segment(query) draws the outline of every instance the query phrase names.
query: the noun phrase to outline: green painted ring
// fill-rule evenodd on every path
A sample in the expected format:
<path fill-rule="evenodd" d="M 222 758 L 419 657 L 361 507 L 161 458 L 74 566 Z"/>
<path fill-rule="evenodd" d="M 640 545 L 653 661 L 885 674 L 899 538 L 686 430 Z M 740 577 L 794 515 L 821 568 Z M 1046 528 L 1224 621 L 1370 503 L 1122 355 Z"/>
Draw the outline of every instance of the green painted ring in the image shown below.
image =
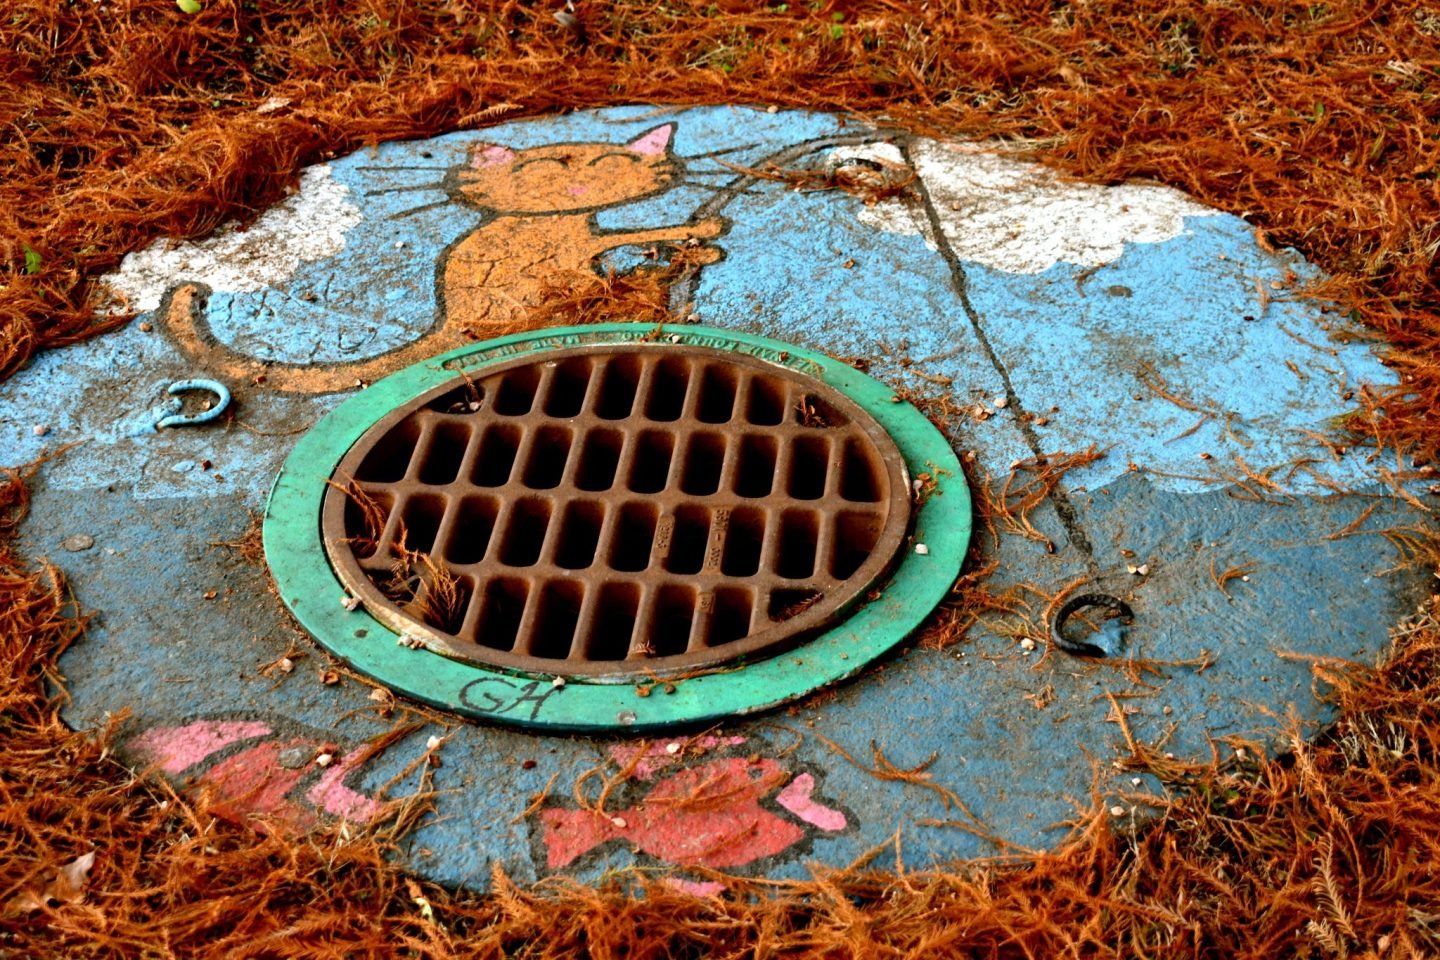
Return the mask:
<path fill-rule="evenodd" d="M 288 457 L 270 492 L 263 527 L 264 551 L 281 598 L 303 627 L 328 651 L 390 689 L 439 708 L 474 718 L 549 731 L 628 732 L 707 722 L 775 707 L 855 674 L 910 634 L 945 596 L 958 576 L 971 534 L 971 495 L 954 451 L 935 427 L 914 407 L 896 399 L 891 388 L 823 354 L 757 336 L 689 325 L 663 326 L 621 323 L 534 331 L 467 346 L 404 369 L 350 397 L 305 434 Z M 937 485 L 916 518 L 914 541 L 896 567 L 879 598 L 858 607 L 828 631 L 792 651 L 734 669 L 675 681 L 672 692 L 640 696 L 634 685 L 573 680 L 558 686 L 548 680 L 510 673 L 399 645 L 397 635 L 361 608 L 349 610 L 342 601 L 347 592 L 327 560 L 319 521 L 327 482 L 347 451 L 374 423 L 397 406 L 442 383 L 526 352 L 585 345 L 658 339 L 744 353 L 809 374 L 852 397 L 887 430 L 903 454 L 911 475 L 930 473 Z"/>

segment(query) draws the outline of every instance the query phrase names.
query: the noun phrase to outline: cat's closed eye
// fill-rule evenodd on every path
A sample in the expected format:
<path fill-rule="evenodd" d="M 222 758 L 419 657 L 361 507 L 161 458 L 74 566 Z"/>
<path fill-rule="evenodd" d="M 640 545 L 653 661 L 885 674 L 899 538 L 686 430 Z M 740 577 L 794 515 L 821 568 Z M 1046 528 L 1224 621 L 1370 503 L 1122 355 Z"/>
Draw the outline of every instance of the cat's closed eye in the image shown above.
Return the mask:
<path fill-rule="evenodd" d="M 569 168 L 568 158 L 564 157 L 537 157 L 535 158 L 529 158 L 521 161 L 514 166 L 514 172 L 518 172 L 526 167 L 530 165 L 546 162 L 556 163 L 563 168 Z"/>
<path fill-rule="evenodd" d="M 636 155 L 629 152 L 621 152 L 617 151 L 603 154 L 594 158 L 587 163 L 587 166 L 593 166 L 598 164 L 602 161 L 614 158 L 618 158 L 626 160 L 632 163 L 640 163 L 640 158 Z"/>

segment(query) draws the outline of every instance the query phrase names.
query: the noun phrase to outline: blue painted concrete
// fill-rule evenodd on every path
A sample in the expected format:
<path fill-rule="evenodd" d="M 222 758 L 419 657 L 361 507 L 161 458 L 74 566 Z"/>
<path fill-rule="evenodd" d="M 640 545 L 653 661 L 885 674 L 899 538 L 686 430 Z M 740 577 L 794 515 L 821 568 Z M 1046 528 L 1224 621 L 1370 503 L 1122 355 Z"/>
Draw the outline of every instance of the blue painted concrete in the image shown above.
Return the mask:
<path fill-rule="evenodd" d="M 819 702 L 725 728 L 750 742 L 715 752 L 774 756 L 814 777 L 816 799 L 847 814 L 842 832 L 808 828 L 804 842 L 745 869 L 779 877 L 803 874 L 807 859 L 844 864 L 903 827 L 908 864 L 991 851 L 970 832 L 918 822 L 958 818 L 935 793 L 870 777 L 836 755 L 819 733 L 866 759 L 872 739 L 902 767 L 939 753 L 931 772 L 997 834 L 1025 846 L 1054 842 L 1056 825 L 1089 801 L 1093 757 L 1109 798 L 1140 789 L 1108 768 L 1119 736 L 1106 692 L 1126 696 L 1135 730 L 1181 755 L 1208 756 L 1208 736 L 1270 737 L 1289 705 L 1312 727 L 1326 716 L 1311 695 L 1306 653 L 1373 659 L 1385 649 L 1387 631 L 1425 589 L 1415 577 L 1383 571 L 1398 560 L 1378 529 L 1416 521 L 1411 508 L 1385 496 L 1360 455 L 1336 462 L 1306 434 L 1345 409 L 1343 390 L 1392 381 L 1369 348 L 1328 343 L 1315 305 L 1274 301 L 1260 314 L 1254 284 L 1308 271 L 1293 255 L 1260 252 L 1247 225 L 1234 217 L 1195 217 L 1169 242 L 1128 245 L 1122 258 L 1090 274 L 1068 263 L 1031 276 L 949 261 L 920 237 L 881 232 L 858 220 L 859 200 L 838 193 L 796 193 L 763 181 L 725 203 L 724 261 L 703 268 L 693 302 L 702 321 L 870 359 L 873 376 L 932 396 L 944 388 L 897 362 L 907 356 L 966 406 L 1014 393 L 1012 406 L 966 425 L 959 446 L 975 452 L 978 471 L 998 477 L 1033 453 L 1100 445 L 1108 456 L 1078 472 L 1033 517 L 1056 551 L 1016 536 L 978 537 L 1001 564 L 991 588 L 1027 583 L 1050 593 L 1079 576 L 1095 577 L 1136 609 L 1129 650 L 1166 661 L 1216 654 L 1213 668 L 1173 667 L 1139 688 L 1115 667 L 1023 650 L 1015 640 L 1022 615 L 987 618 L 965 643 L 944 652 L 910 650 Z M 202 374 L 161 334 L 135 327 L 40 358 L 0 388 L 0 461 L 23 462 L 61 442 L 86 441 L 45 468 L 24 533 L 26 550 L 59 562 L 98 621 L 62 662 L 73 698 L 66 719 L 83 727 L 128 707 L 135 731 L 205 717 L 278 717 L 356 744 L 388 728 L 361 682 L 319 683 L 319 652 L 294 636 L 261 571 L 213 542 L 233 540 L 244 530 L 296 435 L 333 405 L 334 397 L 283 396 L 249 384 L 236 389 L 239 424 L 132 435 L 164 400 L 170 382 Z M 213 295 L 207 309 L 219 337 L 244 352 L 291 361 L 350 359 L 398 348 L 435 322 L 434 262 L 481 215 L 452 205 L 404 213 L 443 197 L 423 191 L 373 192 L 424 183 L 431 173 L 399 167 L 456 163 L 477 138 L 512 145 L 625 138 L 673 118 L 680 155 L 743 146 L 725 158 L 746 165 L 813 138 L 856 132 L 826 116 L 709 108 L 666 114 L 628 107 L 366 150 L 330 165 L 364 215 L 335 258 L 306 265 L 275 291 Z M 459 725 L 442 750 L 439 809 L 404 854 L 415 868 L 446 882 L 482 884 L 496 859 L 522 880 L 548 872 L 538 821 L 511 822 L 555 773 L 556 801 L 616 743 Z M 1334 497 L 1302 471 L 1262 503 L 1228 481 L 1237 454 L 1257 470 L 1307 457 L 1320 476 L 1371 495 Z M 711 199 L 713 191 L 689 186 L 600 215 L 605 228 L 678 223 Z M 419 753 L 432 725 L 363 768 L 350 785 L 373 791 Z M 609 866 L 656 863 L 614 841 L 566 869 L 592 879 Z M 1180 396 L 1218 413 L 1191 436 L 1178 437 L 1199 419 L 1139 383 L 1147 364 Z M 1219 570 L 1247 563 L 1251 580 L 1229 582 L 1229 599 L 1209 580 L 1212 561 Z M 258 674 L 294 643 L 306 653 L 292 675 Z M 75 532 L 96 537 L 93 550 L 66 554 L 59 542 Z M 1328 540 L 1372 504 L 1378 507 L 1355 535 Z M 637 783 L 615 795 L 622 808 L 645 794 Z M 1046 414 L 1045 426 L 1018 422 L 1022 410 Z M 615 253 L 612 263 L 633 264 L 634 250 Z M 1032 621 L 1046 601 L 1030 596 Z"/>

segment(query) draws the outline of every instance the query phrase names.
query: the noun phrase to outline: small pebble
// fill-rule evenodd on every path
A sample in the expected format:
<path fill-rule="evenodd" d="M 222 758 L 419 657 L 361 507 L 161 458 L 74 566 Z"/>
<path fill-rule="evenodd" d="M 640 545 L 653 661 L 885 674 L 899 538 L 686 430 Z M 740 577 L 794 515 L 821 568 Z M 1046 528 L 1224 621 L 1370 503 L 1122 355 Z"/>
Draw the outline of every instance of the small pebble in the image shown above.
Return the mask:
<path fill-rule="evenodd" d="M 347 595 L 341 598 L 341 605 L 348 611 L 355 611 L 361 604 L 360 598 Z"/>
<path fill-rule="evenodd" d="M 920 543 L 915 545 L 915 553 L 921 555 L 928 555 L 929 551 L 927 544 Z"/>
<path fill-rule="evenodd" d="M 283 673 L 288 674 L 294 670 L 295 665 L 293 660 L 288 657 L 284 657 L 279 660 L 277 665 L 279 670 Z"/>
<path fill-rule="evenodd" d="M 148 321 L 146 322 L 141 322 L 138 326 L 139 331 L 147 333 L 153 331 L 153 325 Z"/>
<path fill-rule="evenodd" d="M 1036 642 L 1032 639 L 1028 637 L 1020 639 L 1019 644 L 1021 649 L 1028 653 L 1036 649 Z"/>
<path fill-rule="evenodd" d="M 666 753 L 672 755 L 679 753 L 681 749 L 681 745 L 677 742 L 672 742 L 666 745 Z"/>
<path fill-rule="evenodd" d="M 526 759 L 521 762 L 522 769 L 527 770 L 534 769 L 537 765 L 537 761 L 530 759 Z"/>
<path fill-rule="evenodd" d="M 1140 564 L 1135 570 L 1136 575 L 1147 576 L 1149 572 L 1148 564 Z"/>
<path fill-rule="evenodd" d="M 566 683 L 565 678 L 557 676 L 552 679 L 552 687 L 558 689 L 564 687 Z"/>
<path fill-rule="evenodd" d="M 1165 705 L 1162 709 L 1162 714 L 1168 716 L 1173 713 L 1173 709 L 1170 705 Z"/>
<path fill-rule="evenodd" d="M 327 767 L 333 762 L 334 758 L 331 753 L 322 753 L 315 758 L 315 763 L 321 767 Z"/>
<path fill-rule="evenodd" d="M 1004 397 L 1001 397 L 994 400 L 993 403 L 994 407 L 998 409 L 1005 409 L 1008 405 L 1008 398 Z"/>
<path fill-rule="evenodd" d="M 309 747 L 297 746 L 282 751 L 277 757 L 277 761 L 281 767 L 292 770 L 301 768 L 309 763 L 315 752 Z"/>
<path fill-rule="evenodd" d="M 442 738 L 432 735 L 427 740 L 425 749 L 432 750 L 440 746 L 442 742 Z"/>
<path fill-rule="evenodd" d="M 621 817 L 615 817 L 611 819 L 613 825 L 619 828 L 625 828 L 627 825 L 627 821 Z"/>
<path fill-rule="evenodd" d="M 1123 806 L 1115 805 L 1110 810 L 1111 815 L 1115 817 L 1121 817 L 1125 815 L 1125 810 Z"/>
<path fill-rule="evenodd" d="M 69 552 L 79 552 L 91 549 L 95 546 L 95 541 L 93 537 L 87 534 L 77 534 L 68 537 L 63 540 L 61 545 L 63 549 Z"/>
<path fill-rule="evenodd" d="M 35 425 L 32 429 L 35 436 L 40 437 L 47 435 L 50 429 L 47 425 Z"/>
<path fill-rule="evenodd" d="M 1142 783 L 1142 779 L 1137 777 L 1131 779 L 1132 786 L 1140 786 Z"/>
<path fill-rule="evenodd" d="M 397 249 L 403 249 L 406 245 L 406 241 L 402 240 L 396 240 L 393 246 Z"/>

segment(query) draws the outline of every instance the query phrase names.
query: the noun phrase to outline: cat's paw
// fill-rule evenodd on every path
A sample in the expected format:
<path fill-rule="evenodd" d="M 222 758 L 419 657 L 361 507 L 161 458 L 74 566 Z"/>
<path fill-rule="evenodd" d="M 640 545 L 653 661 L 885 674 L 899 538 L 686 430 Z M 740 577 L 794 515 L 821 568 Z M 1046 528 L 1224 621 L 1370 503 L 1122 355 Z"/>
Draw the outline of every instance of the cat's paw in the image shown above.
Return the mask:
<path fill-rule="evenodd" d="M 717 237 L 724 233 L 729 225 L 727 219 L 720 217 L 711 217 L 686 227 L 688 236 L 693 239 L 708 239 Z"/>

